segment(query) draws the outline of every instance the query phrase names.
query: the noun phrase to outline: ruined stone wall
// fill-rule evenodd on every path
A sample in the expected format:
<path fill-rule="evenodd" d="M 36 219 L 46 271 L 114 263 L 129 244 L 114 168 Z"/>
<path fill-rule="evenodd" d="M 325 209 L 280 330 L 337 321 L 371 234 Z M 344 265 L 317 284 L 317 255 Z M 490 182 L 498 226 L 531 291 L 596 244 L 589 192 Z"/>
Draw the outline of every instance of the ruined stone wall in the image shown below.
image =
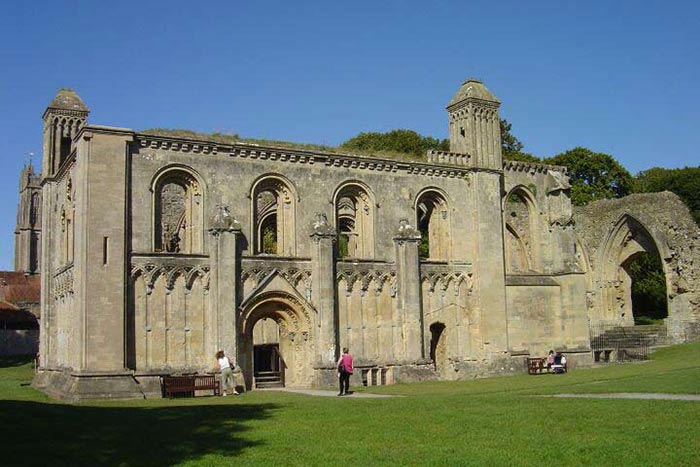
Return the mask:
<path fill-rule="evenodd" d="M 669 192 L 636 194 L 620 199 L 599 201 L 575 209 L 574 217 L 576 234 L 584 250 L 586 263 L 590 266 L 588 300 L 589 314 L 593 320 L 607 317 L 605 308 L 606 296 L 612 294 L 619 281 L 606 272 L 626 258 L 626 253 L 634 244 L 639 249 L 648 249 L 650 244 L 661 256 L 667 284 L 669 318 L 669 334 L 677 340 L 694 337 L 692 329 L 698 328 L 695 324 L 700 320 L 700 231 L 690 215 L 688 209 L 675 194 Z"/>

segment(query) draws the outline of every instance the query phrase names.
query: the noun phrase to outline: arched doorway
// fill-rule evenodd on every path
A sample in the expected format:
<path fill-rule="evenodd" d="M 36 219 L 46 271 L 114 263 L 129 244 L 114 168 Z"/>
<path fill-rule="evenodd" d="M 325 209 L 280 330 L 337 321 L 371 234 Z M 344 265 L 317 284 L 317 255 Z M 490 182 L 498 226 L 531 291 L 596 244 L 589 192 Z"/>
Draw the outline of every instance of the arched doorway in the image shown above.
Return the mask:
<path fill-rule="evenodd" d="M 313 352 L 313 339 L 311 335 L 311 314 L 301 301 L 290 294 L 282 292 L 270 292 L 259 296 L 248 303 L 243 310 L 240 330 L 239 361 L 244 377 L 247 389 L 270 386 L 307 387 L 311 385 L 313 374 L 312 362 Z"/>
<path fill-rule="evenodd" d="M 649 232 L 640 222 L 630 215 L 623 215 L 609 234 L 602 250 L 600 291 L 601 301 L 601 314 L 598 319 L 605 322 L 629 326 L 641 321 L 635 317 L 652 315 L 661 318 L 668 316 L 666 282 L 666 273 L 657 243 Z M 656 296 L 654 310 L 644 309 L 650 305 L 643 303 L 645 296 L 642 292 L 645 287 L 659 289 L 652 294 Z"/>

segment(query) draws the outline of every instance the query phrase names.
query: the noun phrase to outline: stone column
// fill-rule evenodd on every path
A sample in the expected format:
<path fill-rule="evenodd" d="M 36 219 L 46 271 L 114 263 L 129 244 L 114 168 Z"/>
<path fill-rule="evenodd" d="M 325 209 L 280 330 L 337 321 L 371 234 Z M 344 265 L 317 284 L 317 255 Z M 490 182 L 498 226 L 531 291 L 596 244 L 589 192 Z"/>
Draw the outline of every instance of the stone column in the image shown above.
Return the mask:
<path fill-rule="evenodd" d="M 404 343 L 404 356 L 406 360 L 413 362 L 423 359 L 423 322 L 421 296 L 420 269 L 418 250 L 421 235 L 406 219 L 402 219 L 398 230 L 393 239 L 395 244 L 396 255 L 398 312 L 402 322 Z"/>
<path fill-rule="evenodd" d="M 217 205 L 215 215 L 211 218 L 209 231 L 212 236 L 211 253 L 211 269 L 210 286 L 211 302 L 210 325 L 211 333 L 207 340 L 208 345 L 206 350 L 208 355 L 213 355 L 218 349 L 222 349 L 238 360 L 237 338 L 238 296 L 238 287 L 240 272 L 240 260 L 237 245 L 237 239 L 241 232 L 241 226 L 231 214 L 228 206 Z"/>
<path fill-rule="evenodd" d="M 325 214 L 317 213 L 313 224 L 312 241 L 312 293 L 311 300 L 318 312 L 314 331 L 315 354 L 316 366 L 321 368 L 326 367 L 335 367 L 335 361 L 338 356 L 337 347 L 338 341 L 335 293 L 336 286 L 335 281 L 334 246 L 337 236 L 335 230 L 329 225 Z"/>

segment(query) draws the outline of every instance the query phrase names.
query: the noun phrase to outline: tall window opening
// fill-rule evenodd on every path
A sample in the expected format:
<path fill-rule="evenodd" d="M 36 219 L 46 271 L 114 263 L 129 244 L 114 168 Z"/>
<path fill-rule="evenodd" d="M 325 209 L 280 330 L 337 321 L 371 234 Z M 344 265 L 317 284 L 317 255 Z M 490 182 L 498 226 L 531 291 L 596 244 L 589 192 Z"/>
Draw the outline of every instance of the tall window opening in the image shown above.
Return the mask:
<path fill-rule="evenodd" d="M 63 162 L 67 159 L 70 154 L 71 150 L 72 138 L 69 136 L 63 136 L 60 140 L 60 154 L 59 165 L 63 164 Z"/>
<path fill-rule="evenodd" d="M 338 237 L 338 257 L 343 258 L 374 258 L 374 207 L 369 194 L 363 187 L 354 184 L 345 186 L 335 196 L 336 222 Z"/>
<path fill-rule="evenodd" d="M 449 256 L 450 239 L 449 234 L 449 212 L 446 200 L 442 195 L 434 191 L 429 191 L 424 193 L 419 197 L 416 205 L 417 225 L 421 235 L 421 242 L 419 245 L 419 257 L 422 259 L 443 260 L 447 260 Z"/>
<path fill-rule="evenodd" d="M 504 208 L 505 229 L 506 267 L 508 273 L 519 273 L 539 270 L 539 247 L 538 243 L 536 210 L 533 199 L 524 188 L 520 187 L 513 190 L 505 199 Z"/>
<path fill-rule="evenodd" d="M 295 208 L 295 200 L 290 186 L 280 178 L 272 176 L 261 180 L 254 185 L 253 190 L 254 239 L 254 250 L 256 254 L 266 254 L 292 256 L 296 255 Z"/>
<path fill-rule="evenodd" d="M 155 224 L 155 251 L 171 253 L 200 253 L 202 249 L 202 211 L 201 192 L 199 184 L 189 173 L 181 170 L 173 170 L 165 173 L 156 183 L 155 198 L 156 209 Z"/>

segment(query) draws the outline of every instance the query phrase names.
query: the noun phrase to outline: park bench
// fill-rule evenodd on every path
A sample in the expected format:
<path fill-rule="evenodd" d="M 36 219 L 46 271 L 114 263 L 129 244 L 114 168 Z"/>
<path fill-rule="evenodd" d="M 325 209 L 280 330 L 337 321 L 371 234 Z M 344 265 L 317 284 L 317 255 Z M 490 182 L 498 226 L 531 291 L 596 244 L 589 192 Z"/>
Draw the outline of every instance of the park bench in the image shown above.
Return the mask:
<path fill-rule="evenodd" d="M 535 358 L 527 358 L 527 362 L 528 374 L 532 375 L 536 375 L 541 374 L 550 373 L 550 369 L 547 367 L 546 358 L 533 357 Z"/>
<path fill-rule="evenodd" d="M 212 390 L 214 395 L 220 395 L 220 382 L 215 375 L 185 375 L 183 376 L 163 376 L 163 384 L 164 396 L 169 398 L 174 397 L 179 395 L 185 397 L 194 397 L 197 391 Z"/>

